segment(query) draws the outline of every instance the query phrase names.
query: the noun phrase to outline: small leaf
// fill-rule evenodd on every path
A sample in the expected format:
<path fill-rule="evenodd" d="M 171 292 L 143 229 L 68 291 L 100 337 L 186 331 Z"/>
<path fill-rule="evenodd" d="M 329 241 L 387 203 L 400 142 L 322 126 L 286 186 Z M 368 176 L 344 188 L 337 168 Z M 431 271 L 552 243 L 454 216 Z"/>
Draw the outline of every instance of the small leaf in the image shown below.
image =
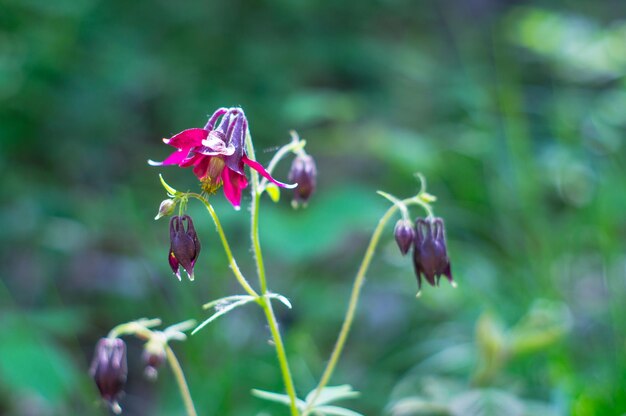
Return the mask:
<path fill-rule="evenodd" d="M 201 329 L 219 317 L 231 311 L 239 306 L 243 305 L 252 301 L 257 298 L 251 297 L 253 296 L 248 296 L 248 298 L 233 302 L 222 308 L 218 309 L 217 304 L 215 308 L 219 310 L 209 318 L 203 322 L 197 327 L 193 330 L 191 334 L 193 335 Z"/>
<path fill-rule="evenodd" d="M 451 414 L 448 408 L 444 405 L 428 401 L 418 397 L 408 397 L 398 401 L 392 405 L 390 412 L 392 416 L 450 416 Z"/>
<path fill-rule="evenodd" d="M 288 395 L 265 391 L 264 390 L 252 389 L 252 394 L 257 397 L 266 400 L 270 401 L 284 404 L 288 406 L 291 404 L 290 398 Z M 301 411 L 306 406 L 305 402 L 299 399 L 296 399 L 296 405 Z"/>
<path fill-rule="evenodd" d="M 363 416 L 362 414 L 348 409 L 336 406 L 320 406 L 313 409 L 313 413 L 321 414 L 331 416 Z"/>
<path fill-rule="evenodd" d="M 233 295 L 231 296 L 223 297 L 207 303 L 202 306 L 205 310 L 215 307 L 216 309 L 220 309 L 226 306 L 231 303 L 242 300 L 247 299 L 253 300 L 254 297 L 247 295 Z"/>
<path fill-rule="evenodd" d="M 308 405 L 319 405 L 326 404 L 337 401 L 341 400 L 354 398 L 359 396 L 361 394 L 357 391 L 353 390 L 352 386 L 348 385 L 341 385 L 339 386 L 335 386 L 325 387 L 315 401 L 315 403 L 310 403 L 313 398 L 316 390 L 311 391 L 306 397 L 305 400 Z"/>
<path fill-rule="evenodd" d="M 174 197 L 177 193 L 177 191 L 172 187 L 166 183 L 161 174 L 159 174 L 159 177 L 162 184 L 165 189 L 169 195 L 170 197 Z"/>
<path fill-rule="evenodd" d="M 519 399 L 507 392 L 494 389 L 486 389 L 482 390 L 474 390 L 463 393 L 453 399 L 450 403 L 450 409 L 453 416 L 499 416 L 503 415 L 512 416 L 522 416 L 524 412 L 524 406 Z"/>
<path fill-rule="evenodd" d="M 265 189 L 273 202 L 275 203 L 279 202 L 280 198 L 280 190 L 276 184 L 272 183 L 268 183 Z"/>
<path fill-rule="evenodd" d="M 284 296 L 279 294 L 273 293 L 269 293 L 265 296 L 269 299 L 273 298 L 277 299 L 284 304 L 287 308 L 292 309 L 292 305 L 290 301 Z"/>

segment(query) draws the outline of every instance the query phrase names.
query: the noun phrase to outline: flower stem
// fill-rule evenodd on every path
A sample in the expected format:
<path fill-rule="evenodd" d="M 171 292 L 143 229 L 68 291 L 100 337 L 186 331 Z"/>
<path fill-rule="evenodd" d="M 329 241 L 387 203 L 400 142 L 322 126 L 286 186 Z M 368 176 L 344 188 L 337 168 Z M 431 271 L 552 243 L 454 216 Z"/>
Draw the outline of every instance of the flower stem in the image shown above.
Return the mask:
<path fill-rule="evenodd" d="M 165 345 L 166 356 L 171 368 L 173 372 L 177 383 L 185 406 L 186 412 L 188 416 L 197 416 L 197 415 L 185 377 L 182 368 L 170 346 L 169 345 Z"/>
<path fill-rule="evenodd" d="M 304 416 L 308 415 L 325 386 L 328 384 L 342 352 L 353 321 L 361 290 L 367 272 L 384 228 L 387 223 L 399 207 L 414 204 L 422 206 L 430 217 L 432 215 L 432 211 L 430 207 L 420 199 L 418 194 L 418 196 L 400 201 L 398 204 L 394 203 L 380 219 L 373 233 L 354 281 L 346 314 L 339 334 L 329 360 L 314 394 L 302 414 Z"/>
<path fill-rule="evenodd" d="M 265 296 L 268 292 L 265 270 L 259 238 L 259 206 L 260 198 L 259 177 L 257 171 L 251 170 L 252 195 L 251 212 L 251 238 L 256 261 L 258 277 L 262 295 L 259 302 L 264 311 L 270 330 L 275 347 L 278 360 L 286 390 L 290 401 L 289 407 L 292 416 L 298 416 L 299 412 L 296 403 L 296 394 L 292 376 L 290 371 L 285 349 L 278 325 L 270 300 Z M 246 135 L 248 157 L 252 160 L 256 160 L 253 146 L 249 131 Z"/>
<path fill-rule="evenodd" d="M 241 272 L 232 253 L 229 244 L 217 215 L 215 211 L 206 198 L 201 195 L 194 193 L 189 193 L 188 195 L 197 199 L 203 203 L 210 214 L 214 222 L 223 245 L 226 254 L 231 268 L 235 276 L 242 287 L 248 294 L 256 298 L 260 297 L 250 285 Z"/>

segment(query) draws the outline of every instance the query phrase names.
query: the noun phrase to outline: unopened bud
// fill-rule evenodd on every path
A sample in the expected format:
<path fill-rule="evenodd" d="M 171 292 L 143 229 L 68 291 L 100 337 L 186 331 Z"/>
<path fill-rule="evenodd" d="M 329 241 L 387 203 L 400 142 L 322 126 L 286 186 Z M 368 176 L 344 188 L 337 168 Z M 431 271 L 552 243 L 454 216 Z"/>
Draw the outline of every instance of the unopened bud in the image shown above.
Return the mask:
<path fill-rule="evenodd" d="M 412 244 L 415 237 L 415 231 L 412 223 L 408 220 L 400 219 L 396 224 L 394 231 L 394 236 L 402 255 L 406 255 Z"/>
<path fill-rule="evenodd" d="M 176 206 L 176 202 L 171 199 L 167 199 L 162 201 L 159 207 L 157 215 L 155 216 L 155 220 L 157 220 L 162 217 L 171 215 L 173 213 Z"/>
<path fill-rule="evenodd" d="M 427 282 L 433 286 L 438 285 L 441 275 L 445 275 L 454 286 L 450 265 L 450 260 L 447 253 L 444 225 L 443 219 L 439 218 L 428 217 L 427 219 L 418 218 L 415 225 L 414 254 L 413 258 L 418 284 L 418 288 L 421 288 L 421 279 L 422 275 L 426 278 Z"/>
<path fill-rule="evenodd" d="M 103 338 L 97 343 L 90 370 L 90 374 L 96 383 L 102 398 L 108 403 L 114 413 L 120 414 L 121 410 L 118 401 L 119 397 L 123 394 L 123 388 L 125 384 L 127 375 L 126 346 L 123 340 L 116 338 Z"/>
<path fill-rule="evenodd" d="M 194 266 L 201 249 L 201 245 L 196 233 L 191 217 L 187 215 L 181 216 L 173 216 L 170 221 L 170 250 L 168 256 L 168 260 L 173 272 L 179 280 L 181 280 L 179 266 L 182 266 L 187 273 L 190 280 L 194 281 Z"/>
<path fill-rule="evenodd" d="M 316 186 L 317 169 L 313 158 L 309 155 L 303 154 L 299 154 L 292 163 L 288 178 L 290 182 L 294 182 L 298 184 L 294 191 L 294 198 L 291 204 L 295 207 L 302 205 L 306 206 L 309 198 L 315 190 Z"/>
<path fill-rule="evenodd" d="M 166 358 L 166 354 L 163 342 L 157 339 L 152 339 L 145 344 L 142 354 L 142 359 L 145 365 L 144 375 L 151 380 L 155 380 L 158 375 L 158 370 L 164 362 Z"/>

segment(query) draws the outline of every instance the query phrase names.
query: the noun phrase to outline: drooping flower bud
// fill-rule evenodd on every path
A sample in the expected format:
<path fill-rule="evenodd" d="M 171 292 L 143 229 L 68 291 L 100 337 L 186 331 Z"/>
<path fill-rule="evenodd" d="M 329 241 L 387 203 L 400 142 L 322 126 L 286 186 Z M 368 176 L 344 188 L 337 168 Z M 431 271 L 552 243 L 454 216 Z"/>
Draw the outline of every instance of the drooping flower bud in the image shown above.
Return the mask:
<path fill-rule="evenodd" d="M 444 226 L 443 219 L 429 217 L 425 219 L 419 218 L 416 220 L 413 258 L 418 284 L 418 288 L 421 289 L 421 275 L 423 274 L 430 285 L 434 286 L 439 284 L 439 279 L 442 274 L 446 276 L 451 283 L 453 283 L 449 259 L 447 255 Z"/>
<path fill-rule="evenodd" d="M 394 233 L 395 239 L 400 250 L 402 255 L 406 255 L 408 251 L 413 243 L 415 236 L 415 231 L 413 226 L 411 222 L 404 219 L 399 219 L 395 226 Z"/>
<path fill-rule="evenodd" d="M 316 186 L 317 169 L 314 160 L 310 155 L 304 154 L 298 154 L 294 160 L 291 166 L 288 178 L 289 181 L 297 183 L 297 187 L 294 191 L 294 198 L 291 204 L 295 207 L 301 205 L 306 206 L 309 198 L 315 190 Z"/>
<path fill-rule="evenodd" d="M 126 346 L 123 340 L 116 338 L 101 338 L 97 344 L 90 369 L 90 374 L 96 383 L 102 398 L 108 403 L 112 410 L 118 415 L 121 411 L 118 400 L 123 393 L 123 388 L 125 384 L 127 375 Z"/>
<path fill-rule="evenodd" d="M 179 280 L 181 280 L 179 266 L 182 266 L 191 281 L 195 280 L 194 279 L 193 269 L 201 248 L 200 242 L 195 231 L 192 220 L 188 215 L 181 216 L 173 216 L 170 221 L 170 249 L 168 259 L 172 270 Z"/>
<path fill-rule="evenodd" d="M 176 204 L 173 199 L 166 199 L 161 202 L 161 203 L 159 207 L 157 215 L 155 216 L 155 220 L 157 220 L 162 217 L 171 215 L 174 211 Z"/>
<path fill-rule="evenodd" d="M 151 380 L 155 380 L 158 375 L 158 369 L 164 362 L 166 358 L 166 354 L 164 344 L 160 339 L 153 338 L 145 344 L 142 354 L 142 359 L 145 365 L 144 375 Z"/>

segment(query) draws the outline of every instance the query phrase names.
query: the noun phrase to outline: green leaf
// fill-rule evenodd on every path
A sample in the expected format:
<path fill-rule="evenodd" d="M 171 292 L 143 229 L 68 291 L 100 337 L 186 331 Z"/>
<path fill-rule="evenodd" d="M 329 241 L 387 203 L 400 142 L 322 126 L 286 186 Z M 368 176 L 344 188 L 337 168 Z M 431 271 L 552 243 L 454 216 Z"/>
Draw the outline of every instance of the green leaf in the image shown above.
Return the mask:
<path fill-rule="evenodd" d="M 80 374 L 75 366 L 74 361 L 66 352 L 55 344 L 53 340 L 36 332 L 30 332 L 25 329 L 16 328 L 3 333 L 0 347 L 0 382 L 14 392 L 27 391 L 37 394 L 54 406 L 58 406 L 71 395 L 80 383 Z"/>
<path fill-rule="evenodd" d="M 305 398 L 307 405 L 319 405 L 326 404 L 341 400 L 347 399 L 351 399 L 359 396 L 361 394 L 357 391 L 353 390 L 352 386 L 348 385 L 342 385 L 338 386 L 332 386 L 326 387 L 322 390 L 315 403 L 310 403 L 313 398 L 316 390 L 311 391 Z"/>
<path fill-rule="evenodd" d="M 454 398 L 450 404 L 450 408 L 452 416 L 500 416 L 504 415 L 511 416 L 524 416 L 524 406 L 521 401 L 511 394 L 504 391 L 492 389 L 485 389 L 483 390 L 473 390 L 462 394 Z"/>
<path fill-rule="evenodd" d="M 289 396 L 285 394 L 281 394 L 257 389 L 252 389 L 252 394 L 257 397 L 266 400 L 283 404 L 289 406 L 291 402 Z M 296 398 L 296 405 L 301 411 L 307 404 L 302 400 Z"/>
<path fill-rule="evenodd" d="M 230 296 L 226 296 L 207 303 L 202 306 L 205 310 L 215 307 L 217 309 L 221 309 L 226 306 L 237 301 L 248 299 L 253 300 L 255 297 L 248 295 L 234 295 Z"/>
<path fill-rule="evenodd" d="M 273 293 L 267 293 L 265 298 L 272 299 L 276 299 L 283 303 L 287 308 L 292 309 L 292 305 L 290 301 L 284 296 L 279 294 Z"/>
<path fill-rule="evenodd" d="M 364 416 L 357 412 L 344 408 L 336 406 L 319 406 L 314 409 L 313 412 L 315 414 L 327 415 L 332 416 Z"/>
<path fill-rule="evenodd" d="M 450 416 L 451 414 L 448 408 L 444 405 L 438 403 L 427 401 L 418 397 L 408 397 L 398 401 L 392 405 L 390 412 L 392 416 Z"/>
<path fill-rule="evenodd" d="M 217 312 L 210 317 L 193 330 L 191 334 L 193 335 L 201 329 L 219 317 L 231 311 L 240 306 L 248 303 L 256 299 L 255 297 L 251 296 L 247 296 L 242 299 L 238 301 L 227 303 L 227 306 L 223 306 L 222 304 L 218 303 L 214 305 Z"/>
<path fill-rule="evenodd" d="M 177 193 L 177 191 L 172 187 L 168 184 L 166 183 L 161 174 L 159 174 L 160 181 L 170 197 L 174 197 Z"/>

